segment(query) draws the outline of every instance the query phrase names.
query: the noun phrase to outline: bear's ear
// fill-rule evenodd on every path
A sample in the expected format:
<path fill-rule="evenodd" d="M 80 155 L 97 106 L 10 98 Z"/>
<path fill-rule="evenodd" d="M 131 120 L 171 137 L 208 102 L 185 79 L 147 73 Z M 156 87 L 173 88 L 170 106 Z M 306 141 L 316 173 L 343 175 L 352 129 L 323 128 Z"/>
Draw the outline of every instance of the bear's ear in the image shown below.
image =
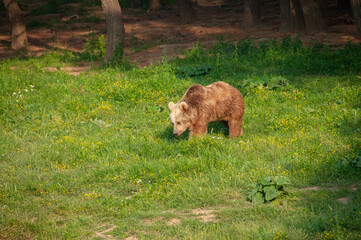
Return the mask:
<path fill-rule="evenodd" d="M 180 105 L 180 109 L 182 112 L 187 111 L 189 107 L 187 103 L 185 102 L 181 102 Z"/>
<path fill-rule="evenodd" d="M 169 102 L 168 107 L 170 110 L 174 107 L 175 104 L 173 102 Z"/>

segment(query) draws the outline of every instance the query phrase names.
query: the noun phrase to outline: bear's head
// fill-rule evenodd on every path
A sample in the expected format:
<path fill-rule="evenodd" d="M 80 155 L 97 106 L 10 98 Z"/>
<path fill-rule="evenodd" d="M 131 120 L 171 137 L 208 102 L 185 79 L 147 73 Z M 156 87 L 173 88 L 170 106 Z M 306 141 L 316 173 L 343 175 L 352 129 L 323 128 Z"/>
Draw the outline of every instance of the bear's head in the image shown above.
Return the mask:
<path fill-rule="evenodd" d="M 177 136 L 179 136 L 187 130 L 191 125 L 191 119 L 189 106 L 186 102 L 182 102 L 175 104 L 171 101 L 168 105 L 168 106 L 171 111 L 170 115 L 170 119 L 174 127 L 173 130 L 173 134 Z"/>

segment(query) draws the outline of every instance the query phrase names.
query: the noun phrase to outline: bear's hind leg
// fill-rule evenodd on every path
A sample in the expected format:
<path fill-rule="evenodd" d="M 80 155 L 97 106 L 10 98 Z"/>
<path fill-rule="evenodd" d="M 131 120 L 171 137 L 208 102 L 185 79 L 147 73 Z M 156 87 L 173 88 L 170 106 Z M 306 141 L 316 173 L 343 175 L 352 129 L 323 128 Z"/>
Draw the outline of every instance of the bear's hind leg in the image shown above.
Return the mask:
<path fill-rule="evenodd" d="M 229 121 L 229 135 L 231 138 L 236 137 L 237 137 L 243 134 L 243 132 L 242 123 L 238 121 Z"/>

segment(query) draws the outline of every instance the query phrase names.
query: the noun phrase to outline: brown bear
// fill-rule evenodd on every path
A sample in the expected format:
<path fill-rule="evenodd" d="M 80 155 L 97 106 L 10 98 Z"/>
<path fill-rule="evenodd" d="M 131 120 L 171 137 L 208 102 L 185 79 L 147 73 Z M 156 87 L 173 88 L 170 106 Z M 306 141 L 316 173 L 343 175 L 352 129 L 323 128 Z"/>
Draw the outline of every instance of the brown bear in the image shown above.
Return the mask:
<path fill-rule="evenodd" d="M 245 109 L 243 97 L 241 93 L 235 88 L 224 82 L 220 81 L 206 86 L 202 86 L 198 84 L 192 85 L 186 92 L 180 101 L 175 104 L 171 102 L 167 105 L 171 111 L 170 115 L 170 119 L 174 127 L 173 134 L 179 136 L 189 128 L 190 132 L 189 139 L 195 136 L 199 136 L 207 134 L 208 122 L 219 121 L 229 127 L 229 137 L 236 137 L 243 134 L 242 122 Z"/>

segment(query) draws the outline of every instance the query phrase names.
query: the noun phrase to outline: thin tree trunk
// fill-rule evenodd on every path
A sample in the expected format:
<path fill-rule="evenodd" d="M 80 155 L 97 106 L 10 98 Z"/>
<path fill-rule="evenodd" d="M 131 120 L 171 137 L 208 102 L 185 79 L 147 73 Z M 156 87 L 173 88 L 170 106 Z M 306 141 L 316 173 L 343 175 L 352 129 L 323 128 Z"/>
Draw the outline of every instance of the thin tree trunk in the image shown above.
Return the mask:
<path fill-rule="evenodd" d="M 320 6 L 317 0 L 300 0 L 301 5 L 302 7 L 303 15 L 306 27 L 306 31 L 311 34 L 319 32 L 325 32 L 327 28 L 323 18 L 322 15 Z"/>
<path fill-rule="evenodd" d="M 242 26 L 246 28 L 249 27 L 256 26 L 261 24 L 261 10 L 260 12 L 261 6 L 261 0 L 245 0 L 244 7 L 243 21 Z"/>
<path fill-rule="evenodd" d="M 354 19 L 354 21 L 358 30 L 359 36 L 360 38 L 361 36 L 361 0 L 351 0 L 351 5 L 353 13 Z"/>
<path fill-rule="evenodd" d="M 155 11 L 161 9 L 161 5 L 160 0 L 149 0 L 149 8 L 151 11 Z"/>
<path fill-rule="evenodd" d="M 107 36 L 108 36 L 105 55 L 105 62 L 113 61 L 119 61 L 122 59 L 124 51 L 124 47 L 125 33 L 121 9 L 118 0 L 101 0 L 103 11 L 104 11 L 107 28 Z"/>
<path fill-rule="evenodd" d="M 177 0 L 178 10 L 179 8 L 180 18 L 182 23 L 189 23 L 194 22 L 198 20 L 198 17 L 197 17 L 190 1 L 191 0 Z"/>
<path fill-rule="evenodd" d="M 281 16 L 281 20 L 282 22 L 281 27 L 281 31 L 299 31 L 305 29 L 305 25 L 303 17 L 302 10 L 300 5 L 299 0 L 280 0 Z"/>
<path fill-rule="evenodd" d="M 3 0 L 4 4 L 8 12 L 10 20 L 12 25 L 11 44 L 11 48 L 15 50 L 18 50 L 26 48 L 28 43 L 27 39 L 26 26 L 24 18 L 20 8 L 16 0 Z"/>

